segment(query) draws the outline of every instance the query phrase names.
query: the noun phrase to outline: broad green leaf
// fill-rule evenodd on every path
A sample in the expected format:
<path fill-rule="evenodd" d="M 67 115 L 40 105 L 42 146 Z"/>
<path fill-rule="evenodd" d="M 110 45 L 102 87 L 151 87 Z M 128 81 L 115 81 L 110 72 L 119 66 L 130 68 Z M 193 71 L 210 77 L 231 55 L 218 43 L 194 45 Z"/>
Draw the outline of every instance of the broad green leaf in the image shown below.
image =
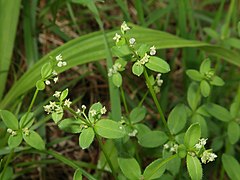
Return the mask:
<path fill-rule="evenodd" d="M 240 180 L 240 172 L 239 174 L 240 165 L 238 161 L 232 156 L 227 154 L 223 154 L 222 157 L 222 163 L 225 170 L 230 179 L 235 180 Z"/>
<path fill-rule="evenodd" d="M 230 111 L 231 116 L 235 118 L 239 116 L 240 118 L 240 110 L 239 112 L 240 108 L 240 102 L 235 102 L 231 104 Z"/>
<path fill-rule="evenodd" d="M 22 135 L 21 132 L 17 131 L 16 133 L 18 134 L 14 135 L 16 136 L 10 135 L 8 140 L 8 144 L 10 148 L 15 148 L 21 144 L 23 137 L 22 139 Z"/>
<path fill-rule="evenodd" d="M 62 118 L 63 116 L 63 112 L 59 113 L 55 112 L 53 112 L 51 116 L 52 116 L 53 121 L 57 124 Z"/>
<path fill-rule="evenodd" d="M 59 101 L 63 101 L 68 95 L 68 88 L 63 91 L 62 92 L 59 99 L 61 100 Z"/>
<path fill-rule="evenodd" d="M 200 84 L 201 92 L 201 93 L 204 97 L 208 97 L 210 93 L 211 88 L 210 87 L 210 86 L 206 80 L 202 80 Z"/>
<path fill-rule="evenodd" d="M 141 44 L 139 48 L 137 50 L 137 54 L 141 57 L 143 57 L 145 54 L 146 53 L 150 50 L 150 46 L 146 44 Z"/>
<path fill-rule="evenodd" d="M 120 168 L 123 173 L 128 179 L 135 180 L 139 180 L 141 175 L 141 170 L 139 165 L 137 161 L 133 158 L 118 158 L 118 163 L 120 167 Z"/>
<path fill-rule="evenodd" d="M 210 82 L 211 85 L 219 86 L 223 86 L 225 84 L 223 80 L 219 77 L 218 76 L 214 76 Z"/>
<path fill-rule="evenodd" d="M 158 159 L 152 162 L 152 163 L 148 165 L 144 171 L 143 176 L 144 176 L 144 180 L 149 180 L 159 178 L 162 176 L 166 168 L 166 165 L 168 161 L 167 161 L 163 159 Z"/>
<path fill-rule="evenodd" d="M 79 144 L 82 149 L 85 149 L 89 147 L 93 141 L 94 140 L 94 136 L 95 136 L 93 128 L 90 127 L 86 129 L 83 129 L 79 137 Z"/>
<path fill-rule="evenodd" d="M 135 124 L 134 127 L 137 131 L 137 136 L 138 138 L 146 133 L 151 131 L 151 129 L 147 126 L 145 124 L 139 123 L 137 124 Z"/>
<path fill-rule="evenodd" d="M 89 109 L 88 114 L 88 116 L 91 122 L 94 122 L 95 119 L 99 119 L 101 116 L 101 110 L 103 107 L 101 103 L 100 102 L 96 102 L 98 103 L 95 103 L 92 105 L 91 106 Z M 96 113 L 96 115 L 92 116 L 94 115 L 90 112 L 95 111 Z"/>
<path fill-rule="evenodd" d="M 173 175 L 177 175 L 179 172 L 181 164 L 181 159 L 178 157 L 176 157 L 169 161 L 168 162 L 166 165 L 166 170 L 167 170 Z M 173 153 L 168 150 L 164 149 L 163 148 L 162 155 L 162 159 L 164 159 L 171 158 L 173 155 Z"/>
<path fill-rule="evenodd" d="M 121 69 L 120 67 L 119 71 L 123 71 L 124 70 L 126 65 L 127 65 L 127 61 L 121 58 L 120 58 L 116 60 L 115 63 L 115 64 L 119 63 L 121 65 Z"/>
<path fill-rule="evenodd" d="M 123 126 L 119 123 L 109 119 L 101 119 L 96 123 L 94 128 L 95 128 L 96 133 L 105 138 L 113 139 L 118 138 L 122 138 L 125 134 L 125 130 Z"/>
<path fill-rule="evenodd" d="M 42 68 L 41 69 L 41 75 L 42 79 L 46 79 L 51 75 L 53 70 L 52 69 L 51 63 L 50 62 L 45 64 L 44 64 Z"/>
<path fill-rule="evenodd" d="M 211 115 L 217 119 L 221 121 L 226 122 L 230 121 L 232 118 L 232 117 L 229 111 L 223 107 L 219 105 L 213 103 L 209 103 L 207 104 L 206 105 L 206 109 L 210 115 Z"/>
<path fill-rule="evenodd" d="M 32 130 L 29 130 L 29 135 L 25 135 L 23 132 L 23 138 L 27 144 L 36 149 L 40 150 L 44 150 L 45 148 L 45 143 L 39 134 Z"/>
<path fill-rule="evenodd" d="M 81 126 L 80 128 L 81 121 L 79 120 L 74 119 L 70 118 L 66 118 L 68 119 L 62 119 L 64 120 L 60 121 L 58 125 L 60 129 L 69 133 L 80 133 L 81 131 Z"/>
<path fill-rule="evenodd" d="M 82 180 L 82 171 L 80 169 L 76 169 L 75 174 L 74 172 L 73 180 Z"/>
<path fill-rule="evenodd" d="M 142 74 L 144 70 L 144 66 L 139 63 L 140 62 L 135 62 L 132 67 L 132 71 L 134 75 L 140 76 Z"/>
<path fill-rule="evenodd" d="M 28 113 L 25 113 L 21 118 L 19 124 L 20 128 L 30 128 L 32 125 L 34 121 L 34 113 L 32 112 Z"/>
<path fill-rule="evenodd" d="M 231 144 L 236 144 L 234 143 L 238 142 L 240 135 L 240 128 L 238 123 L 234 121 L 231 121 L 228 125 L 228 129 L 227 131 L 228 137 L 230 141 Z"/>
<path fill-rule="evenodd" d="M 220 36 L 214 29 L 210 28 L 203 28 L 204 32 L 210 37 L 216 40 L 220 39 Z"/>
<path fill-rule="evenodd" d="M 43 80 L 38 80 L 36 83 L 36 88 L 41 91 L 42 90 L 46 89 L 45 88 L 45 84 Z"/>
<path fill-rule="evenodd" d="M 7 127 L 13 130 L 17 130 L 18 128 L 18 121 L 14 114 L 7 110 L 0 110 L 0 115 L 3 121 Z"/>
<path fill-rule="evenodd" d="M 189 155 L 187 155 L 187 166 L 188 172 L 192 180 L 201 180 L 203 175 L 202 168 L 201 164 L 198 158 L 197 157 L 193 157 Z"/>
<path fill-rule="evenodd" d="M 217 136 L 219 137 L 215 137 L 212 141 L 211 148 L 213 151 L 218 151 L 223 147 L 225 139 L 221 136 Z"/>
<path fill-rule="evenodd" d="M 187 148 L 190 148 L 194 146 L 199 140 L 201 136 L 201 129 L 199 123 L 194 123 L 196 124 L 192 124 L 187 130 L 184 136 L 184 143 Z"/>
<path fill-rule="evenodd" d="M 149 59 L 149 60 L 145 65 L 147 68 L 153 71 L 161 73 L 166 73 L 170 71 L 170 67 L 168 63 L 162 59 L 158 57 L 154 56 L 151 56 Z"/>
<path fill-rule="evenodd" d="M 164 132 L 160 131 L 151 131 L 149 132 L 148 132 L 144 134 L 143 135 L 138 137 L 138 141 L 140 145 L 144 147 L 151 148 L 157 147 L 164 144 L 168 139 L 167 135 Z"/>
<path fill-rule="evenodd" d="M 206 107 L 207 106 L 203 105 L 199 107 L 196 112 L 201 115 L 205 116 L 206 117 L 211 117 L 211 115 L 207 112 Z"/>
<path fill-rule="evenodd" d="M 236 38 L 227 38 L 223 40 L 223 43 L 230 46 L 235 48 L 240 49 L 240 40 Z"/>
<path fill-rule="evenodd" d="M 176 134 L 180 132 L 185 126 L 187 119 L 187 114 L 185 106 L 186 105 L 180 104 L 178 105 L 170 112 L 167 123 L 170 131 L 171 131 L 172 134 Z"/>
<path fill-rule="evenodd" d="M 200 73 L 204 75 L 205 73 L 211 70 L 211 62 L 209 58 L 206 59 L 201 63 L 200 68 Z"/>
<path fill-rule="evenodd" d="M 120 58 L 122 58 L 126 56 L 131 53 L 128 46 L 126 45 L 122 45 L 124 46 L 113 46 L 112 49 L 112 53 L 116 56 Z"/>
<path fill-rule="evenodd" d="M 199 71 L 191 69 L 189 70 L 187 70 L 186 73 L 189 77 L 190 78 L 193 80 L 197 81 L 201 81 L 204 77 L 200 72 L 199 74 Z"/>
<path fill-rule="evenodd" d="M 115 72 L 112 76 L 112 80 L 114 85 L 118 87 L 120 87 L 122 84 L 122 77 L 120 73 L 118 71 L 116 74 Z"/>
<path fill-rule="evenodd" d="M 205 119 L 199 114 L 195 113 L 191 118 L 191 123 L 199 123 L 201 128 L 201 137 L 203 137 L 207 138 L 208 136 L 208 126 Z"/>
<path fill-rule="evenodd" d="M 199 87 L 200 88 L 198 84 L 194 83 L 191 83 L 188 88 L 187 97 L 187 99 L 188 103 L 192 110 L 196 110 L 196 109 L 199 104 L 201 99 L 200 91 Z"/>
<path fill-rule="evenodd" d="M 132 123 L 136 123 L 141 121 L 145 118 L 146 114 L 146 112 L 147 112 L 145 107 L 141 106 L 143 107 L 137 107 L 135 108 L 131 111 L 129 116 Z"/>

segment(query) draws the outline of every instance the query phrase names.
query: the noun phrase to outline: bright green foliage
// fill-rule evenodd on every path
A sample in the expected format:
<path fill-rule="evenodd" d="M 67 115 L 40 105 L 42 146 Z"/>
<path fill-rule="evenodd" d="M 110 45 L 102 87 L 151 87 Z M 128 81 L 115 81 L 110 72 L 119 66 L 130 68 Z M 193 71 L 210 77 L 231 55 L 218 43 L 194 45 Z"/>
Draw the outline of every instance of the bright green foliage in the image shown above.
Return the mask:
<path fill-rule="evenodd" d="M 182 144 L 178 146 L 178 150 L 177 151 L 179 157 L 181 158 L 185 158 L 187 154 L 187 150 L 185 145 Z"/>
<path fill-rule="evenodd" d="M 122 138 L 125 134 L 125 130 L 123 126 L 117 122 L 114 121 L 109 119 L 101 119 L 95 124 L 94 128 L 97 134 L 105 138 L 113 139 L 118 138 Z"/>
<path fill-rule="evenodd" d="M 151 131 L 146 133 L 141 136 L 139 136 L 138 141 L 141 146 L 149 148 L 157 147 L 164 144 L 167 140 L 168 138 L 166 134 L 164 132 L 160 131 Z"/>
<path fill-rule="evenodd" d="M 240 135 L 240 128 L 238 123 L 234 121 L 231 121 L 228 125 L 228 127 L 227 132 L 230 143 L 233 144 L 237 143 L 239 139 Z"/>
<path fill-rule="evenodd" d="M 123 173 L 128 179 L 135 180 L 139 180 L 141 176 L 141 170 L 139 165 L 137 161 L 133 158 L 118 158 L 118 163 L 120 168 Z"/>
<path fill-rule="evenodd" d="M 191 148 L 192 147 L 197 143 L 201 136 L 201 129 L 199 124 L 197 123 L 193 124 L 187 129 L 187 130 L 184 136 L 184 144 L 187 148 Z"/>
<path fill-rule="evenodd" d="M 192 157 L 194 156 L 187 155 L 187 166 L 188 172 L 192 180 L 201 180 L 203 175 L 202 168 L 201 164 L 198 158 L 196 157 Z"/>
<path fill-rule="evenodd" d="M 158 57 L 154 57 L 152 56 L 149 58 L 149 62 L 146 63 L 146 67 L 151 70 L 157 72 L 162 73 L 166 73 L 170 71 L 170 68 L 168 63 L 162 59 Z"/>
<path fill-rule="evenodd" d="M 51 63 L 46 63 L 46 65 L 45 63 L 41 69 L 41 75 L 42 79 L 46 79 L 51 75 L 53 70 L 52 69 Z"/>
<path fill-rule="evenodd" d="M 81 121 L 78 119 L 68 118 L 66 119 L 62 119 L 64 120 L 60 121 L 58 125 L 61 130 L 71 133 L 79 133 L 81 132 L 81 128 L 80 127 Z"/>
<path fill-rule="evenodd" d="M 19 124 L 20 128 L 30 128 L 34 122 L 34 113 L 30 112 L 31 113 L 25 113 L 20 119 L 20 120 Z"/>
<path fill-rule="evenodd" d="M 94 140 L 94 136 L 95 136 L 93 128 L 89 127 L 87 129 L 83 129 L 79 137 L 79 144 L 82 149 L 85 149 L 89 147 L 93 141 Z"/>
<path fill-rule="evenodd" d="M 222 160 L 223 166 L 225 170 L 230 178 L 230 179 L 235 180 L 240 180 L 240 176 L 239 172 L 240 166 L 239 162 L 232 156 L 227 154 L 223 154 L 222 156 Z"/>
<path fill-rule="evenodd" d="M 181 104 L 180 104 L 176 106 L 175 107 L 170 113 L 168 117 L 168 122 L 167 120 L 168 126 L 172 134 L 176 134 L 180 132 L 185 126 L 187 119 L 187 114 L 185 105 Z"/>
<path fill-rule="evenodd" d="M 223 107 L 219 105 L 213 103 L 209 103 L 207 104 L 206 105 L 206 109 L 208 112 L 210 114 L 217 119 L 221 121 L 226 122 L 230 121 L 232 118 L 232 117 L 229 111 Z"/>
<path fill-rule="evenodd" d="M 80 169 L 76 169 L 75 174 L 74 172 L 73 180 L 82 180 L 82 173 Z"/>
<path fill-rule="evenodd" d="M 68 95 L 68 89 L 66 89 L 61 93 L 60 100 L 61 101 L 63 101 Z"/>
<path fill-rule="evenodd" d="M 157 159 L 147 166 L 143 173 L 144 179 L 149 180 L 153 179 L 160 178 L 164 172 L 166 168 L 166 165 L 167 161 L 162 159 Z"/>
<path fill-rule="evenodd" d="M 36 131 L 29 130 L 29 134 L 27 135 L 23 134 L 23 138 L 27 144 L 31 145 L 30 146 L 39 150 L 44 150 L 45 148 L 45 144 L 43 140 L 38 133 L 34 132 Z"/>
<path fill-rule="evenodd" d="M 144 70 L 144 66 L 138 62 L 135 62 L 132 67 L 132 70 L 133 74 L 138 76 L 142 75 L 142 74 Z"/>
<path fill-rule="evenodd" d="M 130 113 L 129 117 L 131 122 L 133 123 L 137 123 L 141 121 L 145 118 L 146 114 L 147 111 L 145 107 L 137 107 L 133 109 Z"/>
<path fill-rule="evenodd" d="M 7 127 L 12 129 L 13 130 L 17 130 L 18 128 L 18 121 L 16 117 L 9 111 L 5 110 L 0 110 L 0 114 L 3 121 Z"/>
<path fill-rule="evenodd" d="M 14 148 L 18 147 L 21 143 L 23 138 L 21 132 L 19 131 L 17 131 L 15 136 L 10 135 L 8 139 L 8 144 L 10 148 Z"/>
<path fill-rule="evenodd" d="M 36 83 L 36 88 L 39 90 L 44 90 L 45 88 L 45 84 L 43 80 L 38 80 Z"/>
<path fill-rule="evenodd" d="M 120 87 L 122 84 L 122 78 L 121 74 L 117 72 L 118 73 L 113 74 L 112 79 L 114 85 L 118 87 Z"/>
<path fill-rule="evenodd" d="M 195 108 L 197 108 L 199 104 L 201 99 L 200 90 L 198 84 L 197 84 L 193 82 L 193 84 L 192 82 L 188 88 L 187 95 L 187 100 L 189 105 L 193 111 L 197 109 Z"/>

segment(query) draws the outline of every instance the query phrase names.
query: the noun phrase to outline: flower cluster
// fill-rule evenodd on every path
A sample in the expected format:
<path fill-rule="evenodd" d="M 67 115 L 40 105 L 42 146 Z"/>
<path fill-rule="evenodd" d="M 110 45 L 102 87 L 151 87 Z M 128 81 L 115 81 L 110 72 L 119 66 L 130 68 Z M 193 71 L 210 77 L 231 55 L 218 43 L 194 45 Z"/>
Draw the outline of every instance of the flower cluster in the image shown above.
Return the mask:
<path fill-rule="evenodd" d="M 206 164 L 206 163 L 214 161 L 217 156 L 216 154 L 212 152 L 212 149 L 210 149 L 206 150 L 205 147 L 207 140 L 208 139 L 202 138 L 198 140 L 200 141 L 194 146 L 195 148 L 196 149 L 194 154 L 197 154 L 201 159 L 202 163 Z"/>
<path fill-rule="evenodd" d="M 163 146 L 165 150 L 168 150 L 173 153 L 176 153 L 179 145 L 173 142 L 169 142 L 165 144 L 163 145 L 165 146 Z"/>
<path fill-rule="evenodd" d="M 159 93 L 160 92 L 160 88 L 162 85 L 163 84 L 163 80 L 161 78 L 161 73 L 158 73 L 156 77 L 155 84 L 153 87 L 155 92 L 155 93 Z"/>
<path fill-rule="evenodd" d="M 46 114 L 51 114 L 55 112 L 56 113 L 62 113 L 63 111 L 63 110 L 60 104 L 58 102 L 58 104 L 55 102 L 50 101 L 48 105 L 42 106 L 44 107 L 44 111 L 48 113 Z"/>
<path fill-rule="evenodd" d="M 58 68 L 59 67 L 62 67 L 67 65 L 67 63 L 65 60 L 64 62 L 61 54 L 60 54 L 58 55 L 57 55 L 55 59 L 56 59 L 57 63 Z"/>
<path fill-rule="evenodd" d="M 17 132 L 9 128 L 8 127 L 7 131 L 10 135 L 11 133 L 11 136 L 16 136 L 17 134 Z"/>
<path fill-rule="evenodd" d="M 119 63 L 115 63 L 112 68 L 109 68 L 108 75 L 110 77 L 114 74 L 118 72 L 122 67 L 123 66 Z"/>

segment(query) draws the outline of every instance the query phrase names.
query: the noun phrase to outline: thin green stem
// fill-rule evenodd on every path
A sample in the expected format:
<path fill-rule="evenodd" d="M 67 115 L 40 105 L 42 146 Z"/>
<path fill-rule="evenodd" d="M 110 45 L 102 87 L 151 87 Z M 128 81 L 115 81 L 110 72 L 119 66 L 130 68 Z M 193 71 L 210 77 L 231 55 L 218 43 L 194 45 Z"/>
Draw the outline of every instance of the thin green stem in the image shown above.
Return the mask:
<path fill-rule="evenodd" d="M 9 163 L 10 163 L 10 162 L 12 158 L 12 156 L 14 152 L 14 148 L 12 148 L 9 154 L 5 164 L 4 165 L 4 166 L 1 177 L 0 176 L 1 180 L 3 178 Z"/>
<path fill-rule="evenodd" d="M 129 114 L 128 106 L 127 105 L 124 91 L 123 90 L 122 86 L 120 86 L 120 90 L 122 99 L 126 113 Z"/>
<path fill-rule="evenodd" d="M 161 107 L 158 100 L 155 92 L 152 86 L 147 72 L 145 68 L 144 72 L 144 76 L 148 87 L 151 95 L 155 104 L 160 115 L 160 117 L 163 123 L 165 128 L 167 131 L 167 132 L 171 138 L 173 137 L 167 125 L 167 122 L 164 115 Z"/>
<path fill-rule="evenodd" d="M 147 90 L 147 91 L 143 96 L 141 100 L 138 105 L 139 108 L 143 103 L 147 96 L 149 92 L 149 90 Z"/>
<path fill-rule="evenodd" d="M 95 127 L 93 127 L 96 137 L 99 143 L 99 145 L 106 159 L 106 161 L 107 161 L 110 168 L 115 179 L 119 179 L 117 177 L 117 175 L 114 169 L 110 159 L 106 151 L 101 139 L 97 133 L 96 132 L 94 128 Z"/>

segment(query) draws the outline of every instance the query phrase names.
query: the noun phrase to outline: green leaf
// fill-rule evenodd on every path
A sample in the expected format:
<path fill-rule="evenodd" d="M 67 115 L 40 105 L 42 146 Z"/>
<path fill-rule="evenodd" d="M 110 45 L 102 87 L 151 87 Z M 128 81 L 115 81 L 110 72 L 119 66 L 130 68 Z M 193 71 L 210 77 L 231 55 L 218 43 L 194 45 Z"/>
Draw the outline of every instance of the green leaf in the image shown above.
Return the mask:
<path fill-rule="evenodd" d="M 201 129 L 199 123 L 194 123 L 196 124 L 192 124 L 187 130 L 184 136 L 184 145 L 188 148 L 190 148 L 194 146 L 199 140 L 201 136 Z"/>
<path fill-rule="evenodd" d="M 141 57 L 143 57 L 145 54 L 146 53 L 149 51 L 150 47 L 149 45 L 145 44 L 141 44 L 137 51 L 137 54 Z"/>
<path fill-rule="evenodd" d="M 82 180 L 82 171 L 80 169 L 76 169 L 75 174 L 74 172 L 73 180 Z"/>
<path fill-rule="evenodd" d="M 199 123 L 201 128 L 201 137 L 203 137 L 207 138 L 208 136 L 208 126 L 205 119 L 199 114 L 195 113 L 195 114 L 191 116 L 191 123 Z"/>
<path fill-rule="evenodd" d="M 53 121 L 57 124 L 62 118 L 63 116 L 63 112 L 59 113 L 55 112 L 53 112 L 51 116 L 52 116 Z"/>
<path fill-rule="evenodd" d="M 162 176 L 166 168 L 166 163 L 168 162 L 164 160 L 160 158 L 161 159 L 158 159 L 154 161 L 150 164 L 148 165 L 144 171 L 143 176 L 144 176 L 144 180 L 149 180 L 159 178 Z"/>
<path fill-rule="evenodd" d="M 8 140 L 8 144 L 10 148 L 14 148 L 18 147 L 21 143 L 23 138 L 22 139 L 22 135 L 21 132 L 18 131 L 16 132 L 17 134 L 13 136 L 14 135 L 10 135 Z"/>
<path fill-rule="evenodd" d="M 139 180 L 141 176 L 141 170 L 139 165 L 137 161 L 133 158 L 118 158 L 118 163 L 120 167 L 120 168 L 123 173 L 128 179 L 135 180 Z"/>
<path fill-rule="evenodd" d="M 59 101 L 63 101 L 68 95 L 68 88 L 63 91 L 62 92 L 59 99 L 61 100 Z"/>
<path fill-rule="evenodd" d="M 32 130 L 29 130 L 29 135 L 25 135 L 23 132 L 23 138 L 27 144 L 36 149 L 40 150 L 44 150 L 45 148 L 45 144 L 43 140 L 39 134 Z"/>
<path fill-rule="evenodd" d="M 218 76 L 214 76 L 210 82 L 211 85 L 219 86 L 223 86 L 225 84 L 223 80 L 219 77 Z"/>
<path fill-rule="evenodd" d="M 53 70 L 52 69 L 51 63 L 47 63 L 43 65 L 41 69 L 41 75 L 42 79 L 46 79 L 51 75 Z"/>
<path fill-rule="evenodd" d="M 85 149 L 89 147 L 93 141 L 94 140 L 94 136 L 95 136 L 93 128 L 89 127 L 90 128 L 84 129 L 83 128 L 82 132 L 79 137 L 79 144 L 82 149 Z"/>
<path fill-rule="evenodd" d="M 122 138 L 125 134 L 125 130 L 123 126 L 119 123 L 109 119 L 101 119 L 96 123 L 94 128 L 95 128 L 96 133 L 105 138 L 113 139 L 118 138 Z"/>
<path fill-rule="evenodd" d="M 146 112 L 147 112 L 145 107 L 141 106 L 143 107 L 137 107 L 133 109 L 130 113 L 129 118 L 130 116 L 130 120 L 132 123 L 136 123 L 141 121 L 145 118 L 146 114 Z"/>
<path fill-rule="evenodd" d="M 187 166 L 188 172 L 192 180 L 201 180 L 202 178 L 203 173 L 202 171 L 202 167 L 200 162 L 198 158 L 197 157 L 193 157 L 189 155 L 187 155 Z"/>
<path fill-rule="evenodd" d="M 81 126 L 80 128 L 81 121 L 78 119 L 69 118 L 65 119 L 62 119 L 64 120 L 60 121 L 58 125 L 60 129 L 66 132 L 71 133 L 80 133 L 81 131 Z"/>
<path fill-rule="evenodd" d="M 185 126 L 187 119 L 187 114 L 186 110 L 185 105 L 181 104 L 179 104 L 170 112 L 167 123 L 170 131 L 171 131 L 172 134 L 176 134 L 180 132 Z"/>
<path fill-rule="evenodd" d="M 220 39 L 220 36 L 214 29 L 210 28 L 203 28 L 204 32 L 210 37 L 216 40 Z"/>
<path fill-rule="evenodd" d="M 18 121 L 14 114 L 7 110 L 0 110 L 0 115 L 3 121 L 7 127 L 13 130 L 18 130 Z"/>
<path fill-rule="evenodd" d="M 211 62 L 209 58 L 205 59 L 201 64 L 200 69 L 200 73 L 203 75 L 207 72 L 211 70 Z"/>
<path fill-rule="evenodd" d="M 137 136 L 138 138 L 146 133 L 151 131 L 151 129 L 147 126 L 141 123 L 137 123 L 139 124 L 135 124 L 134 127 L 137 131 Z"/>
<path fill-rule="evenodd" d="M 235 118 L 239 115 L 240 118 L 240 111 L 239 113 L 240 106 L 240 102 L 234 102 L 231 104 L 230 111 L 231 116 Z"/>
<path fill-rule="evenodd" d="M 240 20 L 238 23 L 238 35 L 240 38 Z"/>
<path fill-rule="evenodd" d="M 90 108 L 89 107 L 88 116 L 91 122 L 94 122 L 95 119 L 100 119 L 101 115 L 101 110 L 103 107 L 101 103 L 99 102 L 92 104 Z M 96 112 L 96 115 L 93 116 L 91 112 L 94 111 Z"/>
<path fill-rule="evenodd" d="M 188 86 L 187 99 L 189 105 L 193 111 L 196 110 L 196 109 L 200 102 L 201 98 L 201 97 L 198 84 L 194 83 L 191 83 L 189 87 Z"/>
<path fill-rule="evenodd" d="M 186 73 L 189 77 L 190 78 L 193 80 L 197 81 L 201 81 L 202 80 L 204 76 L 196 70 L 195 70 L 189 69 L 191 70 L 187 70 Z"/>
<path fill-rule="evenodd" d="M 230 141 L 231 144 L 236 144 L 234 143 L 238 142 L 240 134 L 240 128 L 238 123 L 234 121 L 231 121 L 228 125 L 228 129 L 227 131 L 228 137 Z"/>
<path fill-rule="evenodd" d="M 219 105 L 213 103 L 209 103 L 207 104 L 206 105 L 206 109 L 210 115 L 211 115 L 217 119 L 221 121 L 226 122 L 230 121 L 232 118 L 232 117 L 229 111 L 223 107 Z"/>
<path fill-rule="evenodd" d="M 211 88 L 210 87 L 210 86 L 206 80 L 202 80 L 200 84 L 201 93 L 204 97 L 208 97 L 210 93 Z"/>
<path fill-rule="evenodd" d="M 177 153 L 180 158 L 185 158 L 187 154 L 187 149 L 185 145 L 183 144 L 181 144 L 178 146 Z"/>
<path fill-rule="evenodd" d="M 45 84 L 43 80 L 38 80 L 36 83 L 36 88 L 41 91 L 42 90 L 46 89 L 45 88 Z"/>
<path fill-rule="evenodd" d="M 138 62 L 135 62 L 132 67 L 132 71 L 134 75 L 140 76 L 142 74 L 144 70 L 144 66 Z"/>
<path fill-rule="evenodd" d="M 240 180 L 240 176 L 239 172 L 240 166 L 239 162 L 232 156 L 227 154 L 223 154 L 222 157 L 222 163 L 225 170 L 230 179 L 235 180 Z"/>
<path fill-rule="evenodd" d="M 120 87 L 122 84 L 122 77 L 120 73 L 118 71 L 116 74 L 115 72 L 112 76 L 112 80 L 114 85 L 118 87 Z"/>
<path fill-rule="evenodd" d="M 153 71 L 161 73 L 166 73 L 170 71 L 170 67 L 168 63 L 162 59 L 158 57 L 154 56 L 151 56 L 149 59 L 149 60 L 145 65 L 147 68 Z"/>
<path fill-rule="evenodd" d="M 126 45 L 122 45 L 124 46 L 113 46 L 112 49 L 112 53 L 116 56 L 120 58 L 122 58 L 126 56 L 131 53 L 128 46 Z"/>
<path fill-rule="evenodd" d="M 143 135 L 138 137 L 138 141 L 140 145 L 144 147 L 151 148 L 157 147 L 164 144 L 168 139 L 167 135 L 164 132 L 160 131 L 151 131 L 149 132 L 148 132 L 144 134 Z"/>
<path fill-rule="evenodd" d="M 21 118 L 19 124 L 20 128 L 30 128 L 32 125 L 34 121 L 34 113 L 32 112 L 28 112 L 30 113 L 25 113 Z M 27 119 L 26 117 L 27 115 Z"/>

